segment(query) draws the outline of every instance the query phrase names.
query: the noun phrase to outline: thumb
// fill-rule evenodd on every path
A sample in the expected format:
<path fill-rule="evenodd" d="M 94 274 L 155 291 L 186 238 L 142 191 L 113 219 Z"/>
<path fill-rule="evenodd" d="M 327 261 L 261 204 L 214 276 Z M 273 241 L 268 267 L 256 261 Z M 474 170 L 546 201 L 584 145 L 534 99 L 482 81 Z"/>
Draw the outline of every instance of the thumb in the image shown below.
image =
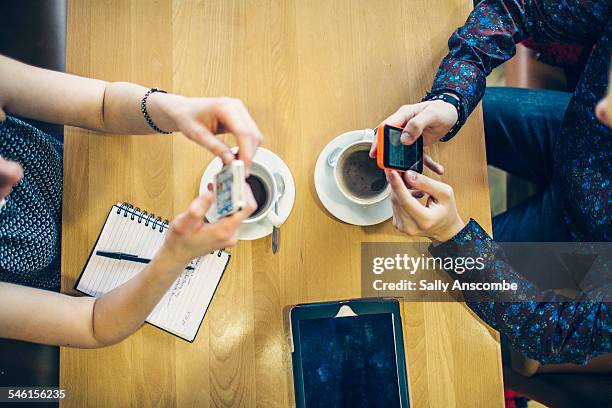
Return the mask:
<path fill-rule="evenodd" d="M 371 145 L 371 147 L 369 153 L 369 157 L 373 159 L 375 159 L 377 155 L 377 138 L 375 137 Z"/>
<path fill-rule="evenodd" d="M 180 214 L 176 218 L 172 224 L 175 231 L 181 234 L 187 234 L 198 228 L 203 224 L 205 215 L 214 200 L 214 195 L 208 191 L 194 200 L 186 211 Z"/>
<path fill-rule="evenodd" d="M 400 127 L 404 127 L 409 120 L 426 108 L 427 102 L 420 103 L 409 105 L 404 105 L 399 108 L 396 112 L 383 121 L 384 124 L 387 124 Z"/>
<path fill-rule="evenodd" d="M 443 201 L 452 197 L 454 193 L 452 187 L 449 185 L 413 171 L 409 169 L 403 176 L 405 183 L 411 188 L 419 190 L 428 194 L 439 201 Z"/>
<path fill-rule="evenodd" d="M 405 144 L 410 145 L 415 142 L 417 138 L 421 136 L 425 128 L 431 125 L 435 122 L 436 117 L 434 113 L 429 109 L 424 109 L 407 122 L 403 133 L 401 138 L 401 142 Z"/>

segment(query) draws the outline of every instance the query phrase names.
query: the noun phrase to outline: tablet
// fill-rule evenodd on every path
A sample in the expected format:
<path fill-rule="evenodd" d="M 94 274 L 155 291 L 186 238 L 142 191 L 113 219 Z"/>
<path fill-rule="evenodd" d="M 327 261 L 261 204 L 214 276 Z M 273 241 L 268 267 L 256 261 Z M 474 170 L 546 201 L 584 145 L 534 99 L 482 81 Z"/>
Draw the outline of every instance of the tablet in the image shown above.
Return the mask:
<path fill-rule="evenodd" d="M 393 407 L 404 408 L 409 406 L 407 378 L 399 303 L 396 299 L 360 299 L 336 302 L 305 304 L 294 306 L 289 309 L 295 401 L 297 407 Z"/>

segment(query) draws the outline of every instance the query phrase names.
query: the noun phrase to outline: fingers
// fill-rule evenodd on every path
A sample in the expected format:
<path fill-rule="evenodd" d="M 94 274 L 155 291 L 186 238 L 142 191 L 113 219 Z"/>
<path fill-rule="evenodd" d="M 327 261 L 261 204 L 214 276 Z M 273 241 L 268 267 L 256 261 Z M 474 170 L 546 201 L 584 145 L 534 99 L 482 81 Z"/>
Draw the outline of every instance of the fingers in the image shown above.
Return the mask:
<path fill-rule="evenodd" d="M 404 174 L 403 179 L 410 188 L 422 191 L 432 196 L 437 200 L 442 201 L 451 198 L 454 193 L 452 187 L 446 184 L 410 170 Z"/>
<path fill-rule="evenodd" d="M 6 160 L 0 157 L 0 198 L 6 197 L 11 191 L 14 185 L 15 185 L 22 179 L 23 175 L 23 168 L 17 162 Z"/>
<path fill-rule="evenodd" d="M 212 224 L 208 225 L 205 231 L 203 230 L 202 234 L 211 234 L 215 241 L 217 248 L 225 248 L 233 246 L 238 242 L 238 233 L 240 225 L 254 212 L 257 207 L 256 202 L 249 186 L 245 182 L 246 203 L 243 209 L 229 216 L 223 218 Z"/>
<path fill-rule="evenodd" d="M 199 219 L 203 219 L 206 213 L 207 213 L 214 201 L 214 196 L 212 192 L 206 192 L 200 196 L 195 199 L 190 206 L 189 211 L 192 216 Z"/>
<path fill-rule="evenodd" d="M 189 125 L 186 130 L 189 134 L 190 138 L 210 151 L 217 156 L 221 158 L 224 164 L 230 163 L 235 158 L 229 147 L 218 138 L 210 132 L 208 128 L 194 119 Z"/>
<path fill-rule="evenodd" d="M 180 234 L 186 234 L 197 229 L 203 225 L 206 212 L 208 211 L 214 200 L 214 196 L 211 192 L 207 192 L 193 200 L 186 212 L 180 213 L 173 222 L 173 229 Z"/>
<path fill-rule="evenodd" d="M 436 116 L 431 109 L 424 109 L 407 122 L 404 128 L 404 132 L 402 134 L 401 141 L 403 144 L 410 145 L 416 141 L 422 134 L 425 128 L 435 122 Z"/>
<path fill-rule="evenodd" d="M 377 138 L 375 137 L 373 141 L 370 149 L 369 156 L 370 158 L 375 159 L 377 154 Z"/>
<path fill-rule="evenodd" d="M 424 165 L 435 173 L 439 175 L 443 175 L 444 173 L 444 167 L 440 164 L 434 160 L 429 156 L 429 155 L 425 154 L 423 155 Z"/>
<path fill-rule="evenodd" d="M 217 107 L 216 115 L 223 128 L 234 134 L 239 148 L 239 158 L 244 161 L 247 168 L 250 168 L 253 157 L 262 140 L 262 136 L 260 131 L 251 116 L 242 102 L 236 99 L 228 98 L 223 98 L 223 102 Z"/>
<path fill-rule="evenodd" d="M 404 105 L 400 107 L 397 111 L 385 119 L 382 123 L 389 125 L 397 126 L 403 128 L 408 121 L 424 108 L 423 104 L 418 104 L 408 105 Z M 377 138 L 374 138 L 369 154 L 370 158 L 376 158 L 377 150 Z"/>
<path fill-rule="evenodd" d="M 428 155 L 424 154 L 423 159 L 425 166 L 431 170 L 435 173 L 439 175 L 444 175 L 444 167 L 440 164 L 434 160 Z M 418 199 L 422 198 L 425 194 L 423 192 L 417 189 L 412 188 L 408 190 L 411 192 L 412 196 Z"/>
<path fill-rule="evenodd" d="M 424 108 L 424 104 L 419 103 L 418 104 L 406 105 L 401 106 L 396 112 L 383 121 L 383 123 L 396 126 L 403 127 L 405 126 L 407 122 L 411 119 L 419 112 Z"/>
<path fill-rule="evenodd" d="M 394 226 L 398 231 L 408 235 L 414 236 L 418 234 L 419 229 L 415 220 L 405 211 L 398 205 L 394 205 Z"/>
<path fill-rule="evenodd" d="M 428 210 L 413 196 L 404 183 L 401 176 L 396 171 L 385 171 L 388 181 L 392 188 L 393 192 L 392 200 L 396 200 L 399 205 L 413 218 L 418 219 L 426 216 Z"/>
<path fill-rule="evenodd" d="M 413 189 L 409 189 L 411 195 L 417 199 L 424 197 L 424 193 L 418 190 Z"/>
<path fill-rule="evenodd" d="M 456 109 L 452 105 L 442 101 L 427 101 L 411 105 L 405 105 L 401 107 L 392 115 L 387 118 L 383 123 L 402 127 L 404 130 L 400 139 L 403 144 L 407 145 L 411 145 L 420 137 L 424 137 L 424 144 L 428 145 L 436 142 L 447 133 L 457 121 L 458 114 Z"/>
<path fill-rule="evenodd" d="M 245 206 L 242 210 L 235 213 L 230 216 L 226 217 L 222 220 L 227 227 L 233 229 L 239 228 L 240 224 L 250 216 L 256 209 L 257 205 L 249 185 L 245 182 L 245 187 L 246 201 Z"/>

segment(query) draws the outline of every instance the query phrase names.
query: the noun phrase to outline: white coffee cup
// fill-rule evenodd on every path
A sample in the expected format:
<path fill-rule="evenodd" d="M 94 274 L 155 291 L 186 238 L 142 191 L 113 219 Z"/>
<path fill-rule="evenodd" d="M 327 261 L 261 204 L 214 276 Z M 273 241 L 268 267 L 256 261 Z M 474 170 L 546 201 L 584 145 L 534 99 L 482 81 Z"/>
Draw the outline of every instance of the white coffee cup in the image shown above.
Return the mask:
<path fill-rule="evenodd" d="M 340 192 L 350 201 L 356 204 L 365 205 L 371 205 L 381 202 L 389 196 L 391 192 L 391 186 L 384 180 L 386 187 L 379 192 L 372 195 L 357 195 L 349 189 L 345 182 L 345 178 L 342 173 L 346 159 L 356 152 L 361 151 L 369 152 L 374 138 L 374 131 L 370 129 L 354 132 L 362 132 L 362 138 L 343 147 L 333 150 L 328 157 L 328 165 L 334 168 L 334 180 Z M 374 159 L 370 159 L 375 164 Z"/>
<path fill-rule="evenodd" d="M 267 218 L 273 226 L 278 227 L 282 226 L 282 221 L 278 215 L 274 210 L 274 205 L 279 198 L 278 187 L 272 171 L 265 166 L 258 162 L 252 162 L 250 171 L 251 177 L 255 178 L 261 182 L 261 186 L 257 185 L 264 191 L 256 191 L 257 188 L 251 188 L 256 199 L 260 196 L 265 195 L 265 200 L 258 200 L 258 208 L 250 217 L 243 221 L 243 224 L 250 224 L 255 223 Z"/>

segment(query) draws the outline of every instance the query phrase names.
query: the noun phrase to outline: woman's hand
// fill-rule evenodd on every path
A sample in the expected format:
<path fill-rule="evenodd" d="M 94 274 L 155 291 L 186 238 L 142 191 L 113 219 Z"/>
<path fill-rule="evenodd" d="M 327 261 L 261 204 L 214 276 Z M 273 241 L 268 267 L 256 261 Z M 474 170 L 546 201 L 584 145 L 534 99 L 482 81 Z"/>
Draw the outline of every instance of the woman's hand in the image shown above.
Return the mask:
<path fill-rule="evenodd" d="M 256 204 L 249 187 L 245 184 L 245 188 L 247 192 L 247 204 L 245 208 L 238 212 L 212 223 L 207 223 L 204 219 L 206 213 L 214 201 L 213 193 L 208 192 L 196 198 L 191 204 L 186 212 L 179 214 L 171 224 L 162 249 L 164 257 L 169 256 L 178 263 L 185 264 L 198 257 L 209 253 L 215 250 L 233 246 L 238 242 L 238 230 L 242 222 L 249 217 L 256 208 Z"/>
<path fill-rule="evenodd" d="M 0 55 L 0 111 L 0 121 L 4 118 L 6 113 L 52 123 L 70 125 L 107 133 L 128 134 L 150 134 L 154 133 L 142 115 L 140 103 L 148 88 L 125 82 L 107 82 L 33 67 Z M 226 163 L 234 159 L 229 147 L 215 136 L 227 132 L 233 133 L 239 148 L 239 158 L 244 161 L 248 169 L 262 138 L 260 131 L 242 102 L 236 99 L 224 97 L 187 97 L 179 95 L 154 92 L 149 95 L 146 101 L 146 108 L 153 123 L 162 130 L 170 132 L 180 131 L 185 135 L 218 156 Z"/>
<path fill-rule="evenodd" d="M 402 175 L 394 171 L 386 171 L 387 178 L 392 188 L 393 224 L 399 231 L 412 236 L 426 237 L 438 242 L 444 242 L 456 235 L 465 225 L 457 210 L 452 187 L 448 185 L 412 171 L 408 171 Z M 428 195 L 425 205 L 412 195 L 410 189 L 418 190 Z"/>
<path fill-rule="evenodd" d="M 153 105 L 154 98 L 160 96 L 159 100 L 165 100 L 172 105 L 167 108 L 176 128 L 189 138 L 221 158 L 225 164 L 233 160 L 234 156 L 229 147 L 219 139 L 216 135 L 224 133 L 233 133 L 239 148 L 238 154 L 240 159 L 245 162 L 246 167 L 249 168 L 253 157 L 262 140 L 262 134 L 245 106 L 240 100 L 226 97 L 216 98 L 201 98 L 185 97 L 155 93 L 149 96 Z M 156 117 L 151 113 L 152 118 Z"/>
<path fill-rule="evenodd" d="M 117 343 L 136 331 L 182 272 L 186 264 L 196 257 L 208 254 L 214 250 L 234 245 L 237 240 L 237 232 L 241 222 L 255 210 L 255 202 L 249 189 L 248 206 L 243 210 L 212 224 L 204 222 L 203 217 L 213 201 L 213 195 L 209 192 L 195 199 L 187 211 L 179 215 L 172 223 L 162 248 L 151 262 L 139 273 L 121 285 L 97 298 L 83 297 L 73 297 L 62 294 L 0 282 L 0 333 L 4 337 L 54 345 L 89 348 L 101 347 Z"/>
<path fill-rule="evenodd" d="M 383 123 L 404 128 L 400 141 L 406 145 L 410 145 L 416 141 L 418 137 L 423 137 L 424 145 L 430 145 L 437 142 L 448 133 L 458 120 L 458 113 L 455 107 L 449 103 L 439 100 L 427 101 L 411 105 L 403 105 L 393 114 L 383 121 Z M 370 151 L 370 157 L 375 158 L 377 149 L 377 141 L 375 140 Z"/>
<path fill-rule="evenodd" d="M 23 171 L 22 167 L 18 163 L 4 159 L 5 158 L 0 157 L 0 200 L 4 198 L 9 195 L 15 185 L 22 179 L 23 175 Z"/>

